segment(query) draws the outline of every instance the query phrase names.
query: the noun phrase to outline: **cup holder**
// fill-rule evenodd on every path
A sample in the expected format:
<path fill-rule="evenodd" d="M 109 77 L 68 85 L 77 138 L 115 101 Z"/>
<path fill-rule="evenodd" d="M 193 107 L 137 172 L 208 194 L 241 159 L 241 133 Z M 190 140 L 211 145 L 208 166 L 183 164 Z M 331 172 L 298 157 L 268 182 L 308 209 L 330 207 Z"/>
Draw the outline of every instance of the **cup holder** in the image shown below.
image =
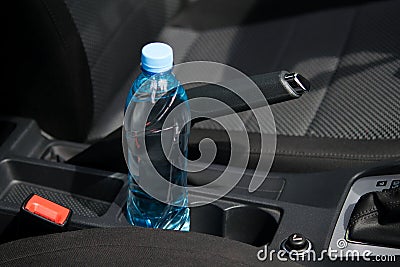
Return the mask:
<path fill-rule="evenodd" d="M 191 208 L 191 231 L 214 235 L 227 238 L 249 244 L 255 246 L 262 246 L 271 242 L 275 234 L 279 224 L 280 213 L 278 210 L 249 206 L 237 206 L 229 207 L 224 209 L 214 204 L 210 204 L 208 205 L 199 207 Z"/>

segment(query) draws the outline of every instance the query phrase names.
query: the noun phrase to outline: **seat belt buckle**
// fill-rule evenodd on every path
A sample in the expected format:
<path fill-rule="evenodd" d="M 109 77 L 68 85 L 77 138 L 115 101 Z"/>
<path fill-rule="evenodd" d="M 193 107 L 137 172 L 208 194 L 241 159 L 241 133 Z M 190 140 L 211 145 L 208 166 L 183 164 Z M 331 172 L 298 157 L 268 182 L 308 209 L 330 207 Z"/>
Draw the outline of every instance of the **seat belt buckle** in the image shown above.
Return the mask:
<path fill-rule="evenodd" d="M 71 218 L 72 210 L 47 199 L 36 194 L 31 194 L 23 203 L 20 210 L 20 232 L 19 230 L 21 236 L 33 236 L 52 233 L 61 232 L 65 231 Z"/>

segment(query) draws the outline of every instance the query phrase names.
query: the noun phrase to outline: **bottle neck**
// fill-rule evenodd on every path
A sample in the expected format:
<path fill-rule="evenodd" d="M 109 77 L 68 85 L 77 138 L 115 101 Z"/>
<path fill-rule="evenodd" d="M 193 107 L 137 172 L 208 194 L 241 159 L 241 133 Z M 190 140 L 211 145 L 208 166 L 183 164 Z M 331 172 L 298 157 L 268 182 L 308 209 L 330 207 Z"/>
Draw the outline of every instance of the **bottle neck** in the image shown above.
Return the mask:
<path fill-rule="evenodd" d="M 143 74 L 147 77 L 149 77 L 155 75 L 161 75 L 170 74 L 172 73 L 172 69 L 174 68 L 170 68 L 170 69 L 163 72 L 155 73 L 154 72 L 150 72 L 142 68 L 141 69 Z"/>

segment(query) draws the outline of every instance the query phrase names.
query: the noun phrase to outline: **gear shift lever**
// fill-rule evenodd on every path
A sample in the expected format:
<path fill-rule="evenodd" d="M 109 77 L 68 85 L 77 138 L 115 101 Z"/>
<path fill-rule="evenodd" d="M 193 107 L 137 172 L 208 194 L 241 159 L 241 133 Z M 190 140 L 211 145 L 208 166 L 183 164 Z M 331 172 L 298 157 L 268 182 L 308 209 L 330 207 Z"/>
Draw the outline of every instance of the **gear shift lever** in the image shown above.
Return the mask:
<path fill-rule="evenodd" d="M 363 195 L 356 204 L 350 218 L 347 230 L 347 238 L 352 241 L 384 246 L 400 248 L 400 188 L 383 190 L 382 192 L 373 192 Z"/>

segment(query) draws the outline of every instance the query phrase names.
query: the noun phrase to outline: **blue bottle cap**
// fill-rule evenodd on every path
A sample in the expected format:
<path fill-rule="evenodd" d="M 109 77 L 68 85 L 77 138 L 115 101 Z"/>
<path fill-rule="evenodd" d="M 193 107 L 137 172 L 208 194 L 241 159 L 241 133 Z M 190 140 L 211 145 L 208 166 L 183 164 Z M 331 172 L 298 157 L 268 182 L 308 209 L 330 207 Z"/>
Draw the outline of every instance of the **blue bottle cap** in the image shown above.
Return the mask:
<path fill-rule="evenodd" d="M 164 43 L 151 43 L 144 46 L 142 50 L 141 60 L 142 68 L 146 71 L 153 73 L 159 73 L 167 71 L 173 67 L 173 52 L 172 48 L 168 45 Z"/>

